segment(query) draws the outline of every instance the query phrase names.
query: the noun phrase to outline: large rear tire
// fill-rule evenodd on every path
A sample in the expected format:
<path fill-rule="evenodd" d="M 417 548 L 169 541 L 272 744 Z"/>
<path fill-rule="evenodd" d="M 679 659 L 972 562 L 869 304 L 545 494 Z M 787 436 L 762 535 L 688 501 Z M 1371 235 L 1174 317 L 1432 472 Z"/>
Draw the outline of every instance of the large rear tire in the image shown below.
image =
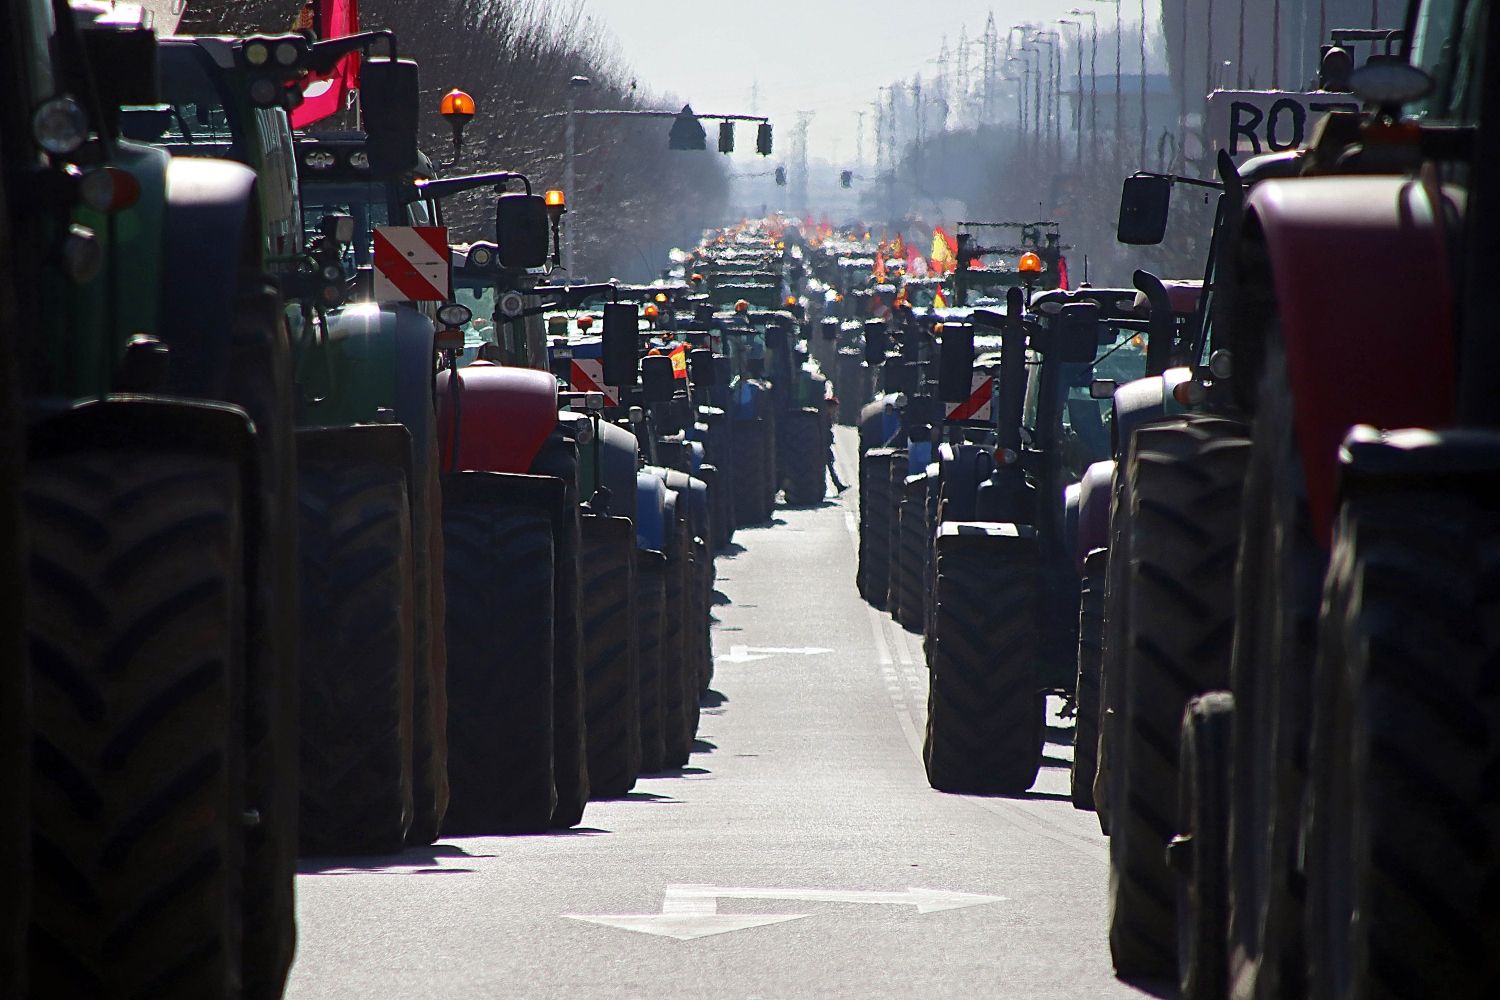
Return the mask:
<path fill-rule="evenodd" d="M 1297 858 L 1306 770 L 1307 717 L 1325 557 L 1312 534 L 1293 419 L 1293 405 L 1279 333 L 1272 329 L 1266 345 L 1243 502 L 1244 513 L 1235 576 L 1235 624 L 1231 676 L 1235 705 L 1231 831 L 1231 990 L 1238 996 L 1274 1000 L 1302 993 L 1305 963 L 1301 948 L 1303 891 Z"/>
<path fill-rule="evenodd" d="M 782 476 L 787 505 L 797 507 L 809 507 L 821 504 L 826 494 L 826 472 L 830 443 L 823 414 L 815 408 L 805 408 L 784 413 L 778 425 Z"/>
<path fill-rule="evenodd" d="M 760 420 L 736 421 L 732 437 L 734 454 L 731 466 L 734 494 L 735 526 L 742 527 L 761 524 L 770 518 L 763 498 L 768 485 L 765 474 L 768 446 L 765 423 Z"/>
<path fill-rule="evenodd" d="M 1075 693 L 1075 722 L 1074 755 L 1070 778 L 1070 793 L 1074 807 L 1081 810 L 1094 809 L 1093 784 L 1097 768 L 1100 712 L 1100 657 L 1104 625 L 1104 592 L 1109 553 L 1107 549 L 1095 549 L 1086 556 L 1079 605 L 1079 636 Z"/>
<path fill-rule="evenodd" d="M 1165 862 L 1167 846 L 1177 828 L 1177 751 L 1185 705 L 1197 694 L 1227 687 L 1234 611 L 1232 570 L 1238 539 L 1244 471 L 1250 446 L 1242 424 L 1216 417 L 1198 415 L 1144 427 L 1134 434 L 1126 466 L 1130 484 L 1129 561 L 1124 571 L 1129 603 L 1120 660 L 1123 710 L 1115 759 L 1117 789 L 1111 824 L 1111 949 L 1117 973 L 1129 976 L 1168 976 L 1176 972 L 1173 880 Z"/>
<path fill-rule="evenodd" d="M 633 788 L 641 769 L 641 727 L 635 570 L 635 530 L 629 519 L 587 516 L 582 519 L 581 588 L 586 597 L 582 627 L 587 716 L 589 782 L 593 798 L 621 797 Z"/>
<path fill-rule="evenodd" d="M 1038 568 L 1034 539 L 975 530 L 977 526 L 950 522 L 937 537 L 933 626 L 928 648 L 930 679 L 927 723 L 923 754 L 929 784 L 938 790 L 959 793 L 1015 795 L 1029 790 L 1039 772 L 1044 734 L 1045 700 L 1036 676 Z"/>
<path fill-rule="evenodd" d="M 319 454 L 310 454 L 305 433 L 299 458 L 303 628 L 301 679 L 301 729 L 302 767 L 300 841 L 303 854 L 396 853 L 403 848 L 412 821 L 412 656 L 413 620 L 411 518 L 406 470 L 362 457 L 336 458 L 338 437 L 325 440 Z"/>
<path fill-rule="evenodd" d="M 412 846 L 427 846 L 438 840 L 448 805 L 445 597 L 443 573 L 442 503 L 435 421 L 431 421 L 417 446 L 426 449 L 426 460 L 417 462 L 412 493 L 413 508 L 415 629 L 413 703 L 413 822 L 406 841 Z"/>
<path fill-rule="evenodd" d="M 1227 692 L 1212 692 L 1190 700 L 1182 720 L 1179 747 L 1177 830 L 1169 848 L 1169 866 L 1174 870 L 1176 890 L 1177 964 L 1180 995 L 1185 1000 L 1223 1000 L 1227 991 L 1228 818 L 1233 699 Z"/>
<path fill-rule="evenodd" d="M 1493 668 L 1500 658 L 1500 517 L 1491 503 L 1418 487 L 1411 491 L 1360 497 L 1346 504 L 1335 531 L 1319 639 L 1311 747 L 1311 779 L 1305 838 L 1307 890 L 1306 931 L 1310 995 L 1321 998 L 1490 997 L 1500 981 L 1500 910 L 1494 891 L 1500 880 L 1500 822 L 1494 776 L 1500 773 L 1500 701 Z"/>
<path fill-rule="evenodd" d="M 898 623 L 911 632 L 923 632 L 927 610 L 928 571 L 930 522 L 927 507 L 928 477 L 924 475 L 903 483 L 901 499 L 897 507 L 897 534 L 900 552 L 897 572 L 892 574 L 895 592 L 893 616 Z"/>
<path fill-rule="evenodd" d="M 637 586 L 639 689 L 641 756 L 641 773 L 658 773 L 665 767 L 665 715 L 663 705 L 665 678 L 667 674 L 665 639 L 667 556 L 653 550 L 638 550 L 636 554 Z"/>
<path fill-rule="evenodd" d="M 27 622 L 34 696 L 33 895 L 29 943 L 31 996 L 99 999 L 127 996 L 202 998 L 237 996 L 241 964 L 241 890 L 245 795 L 243 673 L 247 645 L 243 483 L 234 461 L 117 447 L 35 459 L 25 473 L 24 490 L 30 559 Z"/>
<path fill-rule="evenodd" d="M 554 515 L 550 504 L 496 501 L 465 493 L 465 477 L 490 478 L 490 473 L 464 473 L 445 481 L 444 524 L 448 660 L 450 805 L 445 827 L 448 834 L 479 835 L 543 832 L 550 827 L 557 800 L 553 769 L 554 733 Z M 497 623 L 513 623 L 500 632 Z"/>
<path fill-rule="evenodd" d="M 679 518 L 672 531 L 665 584 L 665 604 L 662 683 L 663 687 L 664 764 L 671 769 L 685 766 L 690 755 L 697 714 L 689 710 L 689 703 L 697 704 L 698 668 L 689 658 L 689 630 L 695 602 L 688 600 L 691 593 L 691 545 L 689 529 L 685 519 Z"/>
<path fill-rule="evenodd" d="M 893 462 L 904 462 L 904 454 L 893 449 L 879 448 L 865 452 L 860 466 L 858 582 L 861 596 L 874 607 L 883 608 L 887 605 L 890 560 L 889 541 L 889 523 L 895 512 L 895 504 L 890 485 L 890 467 Z"/>

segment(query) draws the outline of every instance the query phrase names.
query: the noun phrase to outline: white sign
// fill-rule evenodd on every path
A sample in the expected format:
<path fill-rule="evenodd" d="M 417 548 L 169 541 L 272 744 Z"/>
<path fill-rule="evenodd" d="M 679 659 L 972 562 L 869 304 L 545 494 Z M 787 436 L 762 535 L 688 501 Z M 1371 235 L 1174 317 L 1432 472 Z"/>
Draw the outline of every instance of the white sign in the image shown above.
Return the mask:
<path fill-rule="evenodd" d="M 1350 94 L 1328 92 L 1240 91 L 1219 90 L 1210 94 L 1208 100 L 1208 135 L 1213 148 L 1226 150 L 1238 164 L 1255 155 L 1299 148 L 1309 140 L 1317 123 L 1330 111 L 1360 111 L 1359 101 Z"/>
<path fill-rule="evenodd" d="M 831 649 L 816 647 L 789 648 L 785 647 L 751 647 L 747 645 L 732 645 L 729 654 L 716 657 L 716 661 L 739 663 L 749 662 L 783 654 L 796 655 L 816 655 L 830 653 Z"/>
<path fill-rule="evenodd" d="M 593 915 L 563 914 L 567 918 L 635 932 L 686 940 L 799 919 L 810 914 L 718 914 L 718 899 L 743 899 L 830 903 L 901 905 L 915 907 L 919 914 L 958 909 L 1004 901 L 1005 897 L 950 891 L 913 888 L 903 891 L 850 891 L 815 889 L 732 888 L 696 885 L 670 885 L 665 888 L 661 914 Z"/>
<path fill-rule="evenodd" d="M 378 302 L 424 301 L 446 302 L 450 297 L 450 251 L 446 227 L 426 226 L 386 226 L 375 228 L 373 241 L 374 295 Z"/>

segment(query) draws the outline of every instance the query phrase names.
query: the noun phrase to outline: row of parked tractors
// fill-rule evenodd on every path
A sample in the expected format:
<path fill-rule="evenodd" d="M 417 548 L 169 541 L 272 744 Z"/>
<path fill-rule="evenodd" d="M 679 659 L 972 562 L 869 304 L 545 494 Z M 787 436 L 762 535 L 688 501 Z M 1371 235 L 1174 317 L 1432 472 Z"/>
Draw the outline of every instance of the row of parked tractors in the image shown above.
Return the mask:
<path fill-rule="evenodd" d="M 577 307 L 578 289 L 547 285 L 564 199 L 532 193 L 529 178 L 503 170 L 448 177 L 417 149 L 418 70 L 381 31 L 319 41 L 310 35 L 159 38 L 129 11 L 79 0 L 19 0 L 0 13 L 0 70 L 13 97 L 0 112 L 0 579 L 1 708 L 0 743 L 0 996 L 77 997 L 279 997 L 295 950 L 293 882 L 298 857 L 394 852 L 447 835 L 544 831 L 578 824 L 589 799 L 627 794 L 639 776 L 687 763 L 710 674 L 713 558 L 737 525 L 766 522 L 783 486 L 792 502 L 816 502 L 827 451 L 826 381 L 797 353 L 802 321 L 788 309 L 779 251 L 759 254 L 776 301 L 717 312 L 700 285 L 730 287 L 731 261 L 708 248 L 681 316 L 655 288 L 643 308 L 609 285 L 603 338 L 547 342 L 544 314 Z M 444 198 L 475 189 L 494 191 L 494 238 L 450 249 L 452 286 L 489 306 L 482 344 L 473 307 L 401 290 L 414 276 L 380 257 L 442 234 Z M 360 131 L 293 132 L 288 121 L 304 80 L 361 51 Z M 606 360 L 608 392 L 556 377 L 591 349 Z M 450 94 L 443 110 L 460 126 L 473 103 Z"/>
<path fill-rule="evenodd" d="M 1163 239 L 1173 187 L 1186 183 L 1214 191 L 1219 204 L 1202 281 L 1169 283 L 1138 270 L 1132 290 L 1011 291 L 1004 308 L 943 323 L 934 378 L 928 378 L 929 338 L 899 331 L 901 350 L 882 364 L 888 389 L 862 418 L 860 590 L 923 634 L 931 676 L 925 761 L 934 788 L 966 793 L 1023 795 L 1038 773 L 1045 695 L 1060 695 L 1077 720 L 1071 794 L 1077 807 L 1095 809 L 1111 844 L 1109 945 L 1122 977 L 1178 977 L 1183 997 L 1476 997 L 1493 995 L 1500 977 L 1500 471 L 1493 384 L 1500 351 L 1488 327 L 1488 286 L 1497 265 L 1500 144 L 1500 20 L 1492 3 L 1413 2 L 1399 54 L 1374 56 L 1350 80 L 1363 112 L 1330 114 L 1305 148 L 1235 163 L 1220 153 L 1217 180 L 1139 174 L 1125 181 L 1119 239 L 1139 246 Z M 970 337 L 989 328 L 1001 331 L 991 410 L 983 427 L 944 413 L 996 358 Z M 1138 371 L 1107 370 L 1138 343 Z"/>

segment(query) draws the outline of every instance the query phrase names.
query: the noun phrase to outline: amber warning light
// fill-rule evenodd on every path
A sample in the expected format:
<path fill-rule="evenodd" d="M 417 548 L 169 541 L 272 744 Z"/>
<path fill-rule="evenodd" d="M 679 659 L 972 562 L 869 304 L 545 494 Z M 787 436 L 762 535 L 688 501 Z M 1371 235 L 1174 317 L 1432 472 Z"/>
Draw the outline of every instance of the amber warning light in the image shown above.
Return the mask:
<path fill-rule="evenodd" d="M 548 208 L 563 208 L 566 204 L 565 193 L 560 189 L 550 189 L 545 192 L 545 203 Z"/>
<path fill-rule="evenodd" d="M 468 119 L 476 113 L 476 105 L 474 99 L 467 93 L 456 88 L 451 90 L 441 99 L 440 112 L 445 117 L 458 117 Z"/>
<path fill-rule="evenodd" d="M 1029 251 L 1021 255 L 1018 264 L 1018 270 L 1023 273 L 1034 274 L 1040 273 L 1043 269 L 1041 258 L 1035 253 Z"/>

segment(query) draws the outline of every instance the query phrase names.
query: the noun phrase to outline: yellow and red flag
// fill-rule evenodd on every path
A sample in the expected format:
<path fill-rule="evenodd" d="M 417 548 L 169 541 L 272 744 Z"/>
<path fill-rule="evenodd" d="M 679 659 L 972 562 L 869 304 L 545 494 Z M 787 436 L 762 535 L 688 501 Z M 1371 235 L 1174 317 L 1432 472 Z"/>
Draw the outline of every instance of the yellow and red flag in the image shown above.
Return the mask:
<path fill-rule="evenodd" d="M 687 357 L 687 345 L 683 343 L 678 343 L 670 349 L 669 355 L 672 364 L 674 379 L 684 379 L 688 378 Z"/>
<path fill-rule="evenodd" d="M 886 283 L 885 257 L 881 250 L 877 250 L 876 254 L 873 274 L 874 278 L 877 283 Z"/>
<path fill-rule="evenodd" d="M 934 297 L 934 308 L 941 309 L 947 307 L 947 301 L 942 288 L 938 287 L 935 292 Z"/>
<path fill-rule="evenodd" d="M 930 253 L 932 270 L 939 274 L 946 274 L 955 269 L 957 261 L 957 247 L 956 240 L 949 236 L 941 226 L 937 226 L 934 230 L 932 245 Z"/>

